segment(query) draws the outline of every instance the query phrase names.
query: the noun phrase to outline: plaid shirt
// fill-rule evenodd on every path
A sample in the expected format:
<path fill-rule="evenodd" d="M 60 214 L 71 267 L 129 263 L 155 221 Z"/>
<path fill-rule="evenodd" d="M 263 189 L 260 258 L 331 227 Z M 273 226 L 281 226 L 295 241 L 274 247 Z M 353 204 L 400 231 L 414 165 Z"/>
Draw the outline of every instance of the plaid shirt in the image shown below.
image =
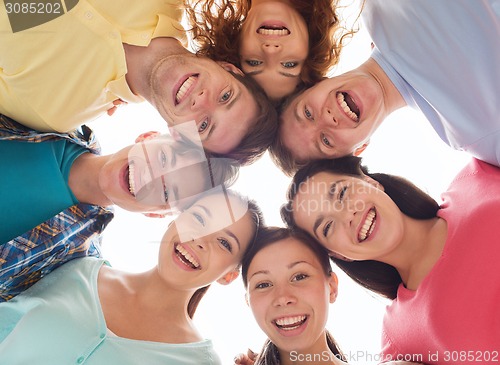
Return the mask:
<path fill-rule="evenodd" d="M 41 278 L 69 260 L 80 257 L 89 256 L 101 257 L 101 233 L 113 217 L 112 211 L 103 207 L 80 203 L 68 208 L 24 234 L 6 243 L 0 245 L 0 302 L 9 300 L 35 283 Z M 93 153 L 100 154 L 100 148 L 94 134 L 90 128 L 83 126 L 81 130 L 66 134 L 38 132 L 23 126 L 0 114 L 0 140 L 20 140 L 36 143 L 51 140 L 66 139 L 88 149 Z"/>

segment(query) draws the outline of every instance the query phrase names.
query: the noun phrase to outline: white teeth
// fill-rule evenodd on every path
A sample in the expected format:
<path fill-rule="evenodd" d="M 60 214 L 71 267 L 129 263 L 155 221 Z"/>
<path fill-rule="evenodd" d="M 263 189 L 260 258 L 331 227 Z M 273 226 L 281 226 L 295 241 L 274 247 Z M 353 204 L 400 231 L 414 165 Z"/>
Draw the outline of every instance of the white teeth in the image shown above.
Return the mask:
<path fill-rule="evenodd" d="M 304 315 L 300 316 L 286 317 L 275 320 L 276 325 L 282 329 L 283 330 L 292 330 L 297 328 L 303 323 L 307 316 Z"/>
<path fill-rule="evenodd" d="M 358 238 L 360 242 L 361 242 L 367 239 L 373 231 L 373 230 L 375 226 L 375 222 L 374 220 L 376 216 L 376 212 L 372 209 L 367 215 L 366 219 L 359 233 Z"/>
<path fill-rule="evenodd" d="M 132 195 L 135 196 L 135 186 L 134 171 L 135 169 L 134 164 L 135 163 L 131 162 L 129 164 L 129 173 L 128 178 L 129 186 L 129 190 Z"/>
<path fill-rule="evenodd" d="M 349 107 L 345 100 L 344 95 L 342 92 L 338 92 L 340 93 L 337 93 L 337 101 L 338 103 L 346 114 L 354 121 L 356 122 L 358 121 L 358 117 Z"/>
<path fill-rule="evenodd" d="M 189 76 L 183 83 L 180 87 L 176 94 L 176 102 L 179 103 L 182 101 L 187 92 L 193 84 L 195 81 L 197 76 Z"/>
<path fill-rule="evenodd" d="M 179 244 L 176 248 L 177 251 L 181 254 L 184 259 L 190 263 L 193 267 L 193 268 L 197 268 L 201 265 L 190 255 L 188 251 L 187 251 L 180 245 Z"/>
<path fill-rule="evenodd" d="M 259 28 L 257 32 L 262 35 L 267 35 L 282 36 L 289 35 L 290 33 L 290 31 L 288 29 L 284 28 L 279 29 Z"/>

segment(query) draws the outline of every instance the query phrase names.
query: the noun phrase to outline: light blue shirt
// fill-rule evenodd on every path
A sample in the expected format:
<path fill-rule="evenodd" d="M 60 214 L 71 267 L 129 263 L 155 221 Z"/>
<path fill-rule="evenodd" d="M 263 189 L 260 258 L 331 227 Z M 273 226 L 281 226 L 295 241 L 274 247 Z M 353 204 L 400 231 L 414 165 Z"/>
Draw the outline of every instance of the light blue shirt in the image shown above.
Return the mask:
<path fill-rule="evenodd" d="M 372 55 L 373 59 L 380 65 L 400 92 L 409 106 L 421 110 L 444 142 L 456 149 L 466 151 L 479 159 L 500 166 L 500 0 L 367 0 L 363 12 L 363 20 L 376 46 Z"/>
<path fill-rule="evenodd" d="M 45 365 L 68 365 L 72 364 L 103 365 L 168 365 L 211 365 L 220 364 L 220 360 L 214 351 L 211 341 L 207 340 L 194 343 L 172 344 L 134 340 L 109 335 L 98 297 L 97 284 L 97 276 L 105 260 L 87 257 L 70 261 L 48 275 L 24 292 L 8 302 L 0 303 L 0 365 L 28 364 Z"/>

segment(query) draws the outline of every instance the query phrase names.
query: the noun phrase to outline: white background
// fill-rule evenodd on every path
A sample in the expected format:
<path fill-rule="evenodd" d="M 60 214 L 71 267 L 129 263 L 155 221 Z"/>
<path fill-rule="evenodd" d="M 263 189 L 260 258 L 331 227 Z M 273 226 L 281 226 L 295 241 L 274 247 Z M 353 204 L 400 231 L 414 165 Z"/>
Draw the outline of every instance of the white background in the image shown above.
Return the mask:
<path fill-rule="evenodd" d="M 451 180 L 470 158 L 465 154 L 452 150 L 440 140 L 422 116 L 415 111 L 405 108 L 392 114 L 372 137 L 371 144 L 363 154 L 364 162 L 372 172 L 383 172 L 404 176 L 425 190 L 439 202 L 441 192 L 445 191 Z M 256 324 L 244 299 L 244 290 L 241 280 L 238 279 L 229 286 L 213 285 L 203 299 L 195 316 L 195 320 L 200 331 L 206 338 L 212 339 L 221 357 L 223 364 L 231 364 L 234 356 L 248 348 L 258 351 L 266 338 Z M 334 267 L 339 279 L 339 295 L 336 303 L 331 305 L 328 327 L 347 355 L 350 363 L 377 363 L 377 354 L 380 348 L 380 329 L 386 301 L 378 298 L 356 285 L 338 269 Z M 153 267 L 157 261 L 158 244 L 171 219 L 155 219 L 117 209 L 115 217 L 104 233 L 103 246 L 104 255 L 115 268 L 133 272 L 139 272 Z M 89 124 L 98 135 L 104 154 L 113 153 L 126 145 L 134 143 L 135 137 L 143 132 L 154 130 L 167 133 L 166 123 L 148 103 L 120 107 L 113 117 L 104 116 Z M 263 210 L 268 225 L 282 225 L 279 215 L 279 208 L 284 203 L 285 193 L 289 181 L 266 156 L 253 165 L 241 169 L 240 177 L 234 187 L 255 200 Z M 332 74 L 339 74 L 355 67 L 370 56 L 370 39 L 362 28 L 344 50 L 341 62 Z"/>

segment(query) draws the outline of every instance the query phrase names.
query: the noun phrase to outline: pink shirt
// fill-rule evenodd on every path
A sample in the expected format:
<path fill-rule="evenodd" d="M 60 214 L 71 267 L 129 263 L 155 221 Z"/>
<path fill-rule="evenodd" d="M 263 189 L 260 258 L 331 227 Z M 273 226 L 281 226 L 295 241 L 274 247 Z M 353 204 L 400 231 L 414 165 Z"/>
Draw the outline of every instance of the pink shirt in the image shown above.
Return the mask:
<path fill-rule="evenodd" d="M 443 197 L 444 202 L 438 216 L 446 220 L 448 225 L 448 237 L 441 257 L 416 291 L 406 289 L 403 285 L 399 286 L 397 297 L 387 309 L 384 320 L 382 340 L 384 360 L 393 359 L 421 362 L 428 364 L 483 364 L 488 363 L 500 365 L 500 169 L 478 160 L 473 159 L 456 177 Z"/>

